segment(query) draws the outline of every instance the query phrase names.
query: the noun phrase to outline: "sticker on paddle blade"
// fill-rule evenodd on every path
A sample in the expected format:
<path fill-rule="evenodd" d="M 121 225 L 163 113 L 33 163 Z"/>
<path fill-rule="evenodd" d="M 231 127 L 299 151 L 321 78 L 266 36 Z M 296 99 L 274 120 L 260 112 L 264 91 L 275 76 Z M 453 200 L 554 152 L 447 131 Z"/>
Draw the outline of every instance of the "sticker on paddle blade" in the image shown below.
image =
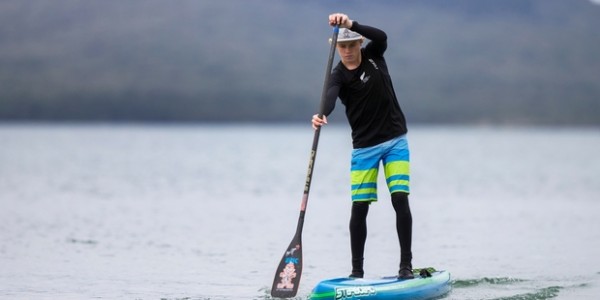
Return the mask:
<path fill-rule="evenodd" d="M 286 251 L 278 269 L 278 278 L 275 283 L 272 290 L 272 294 L 281 297 L 295 295 L 300 278 L 302 265 L 301 260 L 301 247 L 300 243 L 295 245 L 290 245 L 290 248 Z"/>

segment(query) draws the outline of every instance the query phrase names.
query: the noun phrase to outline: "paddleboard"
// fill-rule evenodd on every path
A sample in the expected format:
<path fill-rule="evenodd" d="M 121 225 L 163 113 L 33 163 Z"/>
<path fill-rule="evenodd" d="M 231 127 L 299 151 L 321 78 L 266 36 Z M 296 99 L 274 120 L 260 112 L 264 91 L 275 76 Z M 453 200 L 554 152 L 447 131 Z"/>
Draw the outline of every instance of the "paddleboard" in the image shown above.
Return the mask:
<path fill-rule="evenodd" d="M 343 300 L 390 299 L 399 300 L 403 299 L 420 300 L 434 299 L 443 295 L 449 292 L 451 288 L 450 275 L 449 271 L 438 271 L 432 268 L 413 269 L 415 279 L 399 279 L 395 276 L 369 279 L 343 277 L 324 280 L 317 284 L 310 295 L 309 299 L 314 300 Z"/>

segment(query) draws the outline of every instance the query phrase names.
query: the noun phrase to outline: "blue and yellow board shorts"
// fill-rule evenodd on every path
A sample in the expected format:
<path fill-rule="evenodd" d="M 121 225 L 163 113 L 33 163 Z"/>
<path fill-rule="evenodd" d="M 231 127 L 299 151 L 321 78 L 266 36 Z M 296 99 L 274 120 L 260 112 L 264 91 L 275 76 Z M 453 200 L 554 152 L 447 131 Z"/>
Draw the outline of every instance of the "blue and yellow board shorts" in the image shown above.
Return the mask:
<path fill-rule="evenodd" d="M 351 189 L 352 201 L 377 201 L 377 183 L 379 166 L 381 161 L 384 168 L 384 172 L 388 188 L 390 193 L 401 192 L 409 193 L 410 174 L 409 151 L 406 134 L 374 146 L 363 148 L 353 149 L 351 163 Z"/>

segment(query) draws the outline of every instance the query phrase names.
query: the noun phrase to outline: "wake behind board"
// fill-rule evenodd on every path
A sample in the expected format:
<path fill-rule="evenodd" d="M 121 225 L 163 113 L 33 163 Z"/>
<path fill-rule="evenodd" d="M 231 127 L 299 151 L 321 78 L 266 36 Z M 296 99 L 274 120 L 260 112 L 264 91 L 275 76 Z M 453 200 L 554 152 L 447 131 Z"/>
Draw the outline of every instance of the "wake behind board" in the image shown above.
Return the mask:
<path fill-rule="evenodd" d="M 314 288 L 309 298 L 312 300 L 342 300 L 359 299 L 363 300 L 370 299 L 390 299 L 399 300 L 403 299 L 420 300 L 434 299 L 443 295 L 449 292 L 451 288 L 450 279 L 450 273 L 446 271 L 437 271 L 431 268 L 413 270 L 415 277 L 414 279 L 401 280 L 396 277 L 386 277 L 371 279 L 359 279 L 346 277 L 330 279 L 322 281 Z"/>

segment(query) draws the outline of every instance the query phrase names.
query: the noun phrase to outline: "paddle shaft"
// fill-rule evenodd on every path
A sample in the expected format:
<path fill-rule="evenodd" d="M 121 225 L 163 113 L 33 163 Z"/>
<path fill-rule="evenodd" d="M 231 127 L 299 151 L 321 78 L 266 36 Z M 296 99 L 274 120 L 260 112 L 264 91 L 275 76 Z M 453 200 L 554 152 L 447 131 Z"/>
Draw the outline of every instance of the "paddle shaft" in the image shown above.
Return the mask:
<path fill-rule="evenodd" d="M 297 232 L 301 232 L 309 194 L 311 185 L 314 166 L 320 136 L 321 126 L 320 126 L 315 129 L 311 151 L 309 160 L 307 176 L 306 177 L 304 192 L 301 205 L 300 215 Z M 328 84 L 330 79 L 333 61 L 335 54 L 335 46 L 337 42 L 337 34 L 340 28 L 336 25 L 334 29 L 334 33 L 329 54 L 329 57 L 326 69 L 324 82 L 321 97 L 320 108 L 318 114 L 319 118 L 323 118 L 324 110 L 324 106 L 326 101 Z"/>
<path fill-rule="evenodd" d="M 301 238 L 312 178 L 320 135 L 321 127 L 317 127 L 314 132 L 313 141 L 310 154 L 304 190 L 301 204 L 299 217 L 295 234 L 291 242 L 283 256 L 277 269 L 273 283 L 271 294 L 274 297 L 283 298 L 294 297 L 298 290 L 302 269 L 302 251 Z M 327 94 L 327 90 L 331 73 L 339 29 L 337 25 L 334 28 L 325 76 L 318 115 L 322 119 Z"/>
<path fill-rule="evenodd" d="M 305 185 L 301 205 L 300 214 L 296 231 L 296 235 L 302 236 L 301 235 L 303 228 L 304 220 L 312 179 L 314 167 L 320 137 L 321 125 L 315 129 L 309 160 Z M 325 75 L 321 98 L 320 106 L 318 115 L 320 119 L 323 117 L 325 101 L 326 103 L 327 90 L 331 74 L 333 61 L 335 54 L 335 46 L 337 42 L 337 38 L 339 27 L 336 25 L 334 29 Z"/>

